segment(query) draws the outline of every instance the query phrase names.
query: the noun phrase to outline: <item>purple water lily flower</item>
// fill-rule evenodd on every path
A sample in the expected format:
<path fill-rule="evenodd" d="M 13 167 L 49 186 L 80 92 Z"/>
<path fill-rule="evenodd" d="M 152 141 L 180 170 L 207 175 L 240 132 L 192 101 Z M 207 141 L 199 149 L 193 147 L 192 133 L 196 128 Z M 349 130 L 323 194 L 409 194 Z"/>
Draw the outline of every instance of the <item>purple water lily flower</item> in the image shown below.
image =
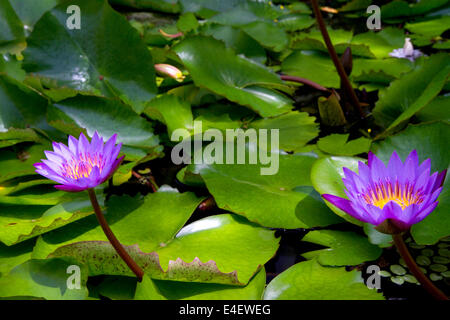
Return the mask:
<path fill-rule="evenodd" d="M 393 152 L 387 166 L 370 151 L 367 165 L 362 162 L 358 162 L 358 174 L 344 167 L 345 178 L 343 179 L 348 199 L 341 198 L 330 194 L 321 195 L 328 201 L 351 216 L 361 221 L 375 225 L 377 230 L 389 234 L 399 233 L 408 230 L 412 225 L 421 221 L 434 210 L 438 203 L 437 199 L 441 191 L 446 173 L 446 169 L 440 173 L 436 172 L 430 175 L 431 165 L 431 160 L 427 159 L 420 166 L 417 153 L 414 149 L 403 163 L 397 153 Z"/>
<path fill-rule="evenodd" d="M 404 46 L 403 48 L 395 49 L 390 53 L 389 52 L 389 56 L 397 58 L 404 58 L 409 60 L 413 62 L 413 61 L 419 57 L 424 55 L 420 50 L 414 49 L 413 45 L 410 40 L 410 38 L 406 38 L 405 41 Z"/>
<path fill-rule="evenodd" d="M 42 163 L 35 163 L 36 172 L 49 179 L 61 184 L 54 186 L 58 189 L 73 192 L 77 192 L 96 187 L 104 182 L 111 177 L 120 164 L 124 157 L 117 159 L 119 153 L 121 148 L 121 143 L 116 145 L 117 133 L 110 137 L 108 141 L 104 143 L 102 138 L 95 132 L 90 143 L 82 132 L 78 140 L 72 136 L 69 136 L 68 147 L 62 143 L 53 142 L 53 147 L 54 151 L 45 151 L 46 159 L 41 159 Z"/>

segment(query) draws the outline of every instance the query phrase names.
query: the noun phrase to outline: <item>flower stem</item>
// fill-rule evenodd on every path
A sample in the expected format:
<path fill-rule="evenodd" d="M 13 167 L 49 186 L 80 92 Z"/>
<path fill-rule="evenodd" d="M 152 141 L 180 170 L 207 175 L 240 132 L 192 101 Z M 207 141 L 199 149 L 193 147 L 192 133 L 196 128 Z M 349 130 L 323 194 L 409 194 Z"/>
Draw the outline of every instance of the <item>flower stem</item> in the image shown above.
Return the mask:
<path fill-rule="evenodd" d="M 330 92 L 330 90 L 310 80 L 303 78 L 295 76 L 285 75 L 281 75 L 280 77 L 282 80 L 295 82 L 304 84 L 321 91 Z"/>
<path fill-rule="evenodd" d="M 364 118 L 365 116 L 355 92 L 348 78 L 344 68 L 337 54 L 327 31 L 326 26 L 321 13 L 317 0 L 311 0 L 311 2 L 315 17 L 319 28 L 328 50 L 329 54 L 332 59 L 338 73 L 341 79 L 341 81 L 350 99 L 352 104 L 358 111 L 361 117 Z"/>
<path fill-rule="evenodd" d="M 110 228 L 104 216 L 98 203 L 96 195 L 93 189 L 88 189 L 88 193 L 93 207 L 100 225 L 101 225 L 102 229 L 109 241 L 123 261 L 124 261 L 137 277 L 140 283 L 144 274 L 143 270 L 142 270 L 126 251 L 114 234 Z"/>
<path fill-rule="evenodd" d="M 440 300 L 449 300 L 447 296 L 438 288 L 425 276 L 416 263 L 412 257 L 405 243 L 401 234 L 393 234 L 392 237 L 400 255 L 403 259 L 408 267 L 410 271 L 415 277 L 422 285 L 435 299 Z"/>

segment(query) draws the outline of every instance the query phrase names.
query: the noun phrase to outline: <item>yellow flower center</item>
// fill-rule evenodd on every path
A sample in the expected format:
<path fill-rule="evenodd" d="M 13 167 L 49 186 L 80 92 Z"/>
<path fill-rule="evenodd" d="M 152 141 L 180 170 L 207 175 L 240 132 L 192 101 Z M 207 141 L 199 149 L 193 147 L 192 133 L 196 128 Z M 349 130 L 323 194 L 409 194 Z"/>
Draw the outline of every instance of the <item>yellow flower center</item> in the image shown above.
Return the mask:
<path fill-rule="evenodd" d="M 77 180 L 81 178 L 85 178 L 89 177 L 94 167 L 97 166 L 101 173 L 102 167 L 101 165 L 102 161 L 102 156 L 100 155 L 83 154 L 77 159 L 73 159 L 67 163 L 63 164 L 63 171 L 65 175 L 73 179 Z"/>
<path fill-rule="evenodd" d="M 382 209 L 389 201 L 394 201 L 404 209 L 409 206 L 413 204 L 418 204 L 422 203 L 423 199 L 422 195 L 420 190 L 416 191 L 414 190 L 414 186 L 407 183 L 404 185 L 400 185 L 397 181 L 394 186 L 392 183 L 388 182 L 384 183 L 380 182 L 376 183 L 374 188 L 370 187 L 364 195 L 366 203 L 376 206 Z"/>

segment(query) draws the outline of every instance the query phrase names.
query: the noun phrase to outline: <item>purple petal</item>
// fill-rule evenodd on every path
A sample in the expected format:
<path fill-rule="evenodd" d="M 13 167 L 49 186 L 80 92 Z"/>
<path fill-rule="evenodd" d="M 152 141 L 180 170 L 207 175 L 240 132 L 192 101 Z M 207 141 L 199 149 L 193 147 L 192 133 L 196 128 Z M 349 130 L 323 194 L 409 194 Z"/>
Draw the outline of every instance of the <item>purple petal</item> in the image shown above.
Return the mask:
<path fill-rule="evenodd" d="M 403 173 L 403 164 L 401 160 L 396 151 L 394 151 L 391 156 L 388 164 L 388 168 L 389 176 L 391 177 L 392 181 L 396 181 L 399 174 Z"/>
<path fill-rule="evenodd" d="M 100 184 L 100 171 L 98 167 L 99 166 L 94 166 L 90 174 L 89 178 L 91 181 L 91 185 L 94 185 L 91 187 L 94 187 Z"/>
<path fill-rule="evenodd" d="M 44 163 L 35 163 L 34 166 L 36 168 L 36 172 L 41 175 L 51 180 L 55 181 L 59 183 L 66 183 L 67 181 L 61 176 L 50 168 Z"/>
<path fill-rule="evenodd" d="M 66 159 L 68 160 L 75 157 L 77 155 L 71 151 L 67 146 L 62 143 L 59 143 L 58 145 L 58 149 L 55 149 L 55 152 L 60 154 L 61 155 Z"/>
<path fill-rule="evenodd" d="M 123 156 L 118 159 L 115 160 L 115 161 L 110 168 L 105 174 L 102 171 L 102 175 L 103 177 L 101 183 L 102 183 L 110 178 L 114 173 L 120 165 L 125 157 L 126 156 Z"/>
<path fill-rule="evenodd" d="M 382 210 L 383 220 L 388 219 L 402 220 L 406 217 L 403 214 L 403 212 L 402 207 L 394 201 L 390 201 L 384 205 Z"/>
<path fill-rule="evenodd" d="M 383 216 L 382 214 L 383 221 L 387 219 L 391 220 L 390 221 L 397 229 L 402 230 L 408 230 L 412 224 L 409 220 L 410 220 L 410 217 L 406 216 L 403 211 L 400 205 L 393 201 L 389 201 L 383 208 Z"/>
<path fill-rule="evenodd" d="M 346 178 L 345 182 L 343 179 L 345 185 L 347 186 L 348 185 L 352 187 L 358 191 L 356 192 L 361 192 L 367 187 L 368 181 L 362 181 L 360 177 L 354 172 L 345 167 L 343 169 Z M 346 185 L 346 181 L 347 181 L 347 184 Z M 349 184 L 348 182 L 352 182 L 350 183 Z"/>
<path fill-rule="evenodd" d="M 77 139 L 70 135 L 69 134 L 68 141 L 68 147 L 74 155 L 77 155 L 78 153 L 78 141 Z"/>
<path fill-rule="evenodd" d="M 112 151 L 114 146 L 115 146 L 117 137 L 117 134 L 113 134 L 115 135 L 111 136 L 105 144 L 103 152 L 105 155 L 109 155 Z"/>
<path fill-rule="evenodd" d="M 422 172 L 416 180 L 414 184 L 415 191 L 416 190 L 424 189 L 428 183 L 428 182 L 430 179 L 430 169 L 428 168 Z"/>
<path fill-rule="evenodd" d="M 435 202 L 430 204 L 416 215 L 416 216 L 413 217 L 411 221 L 411 224 L 413 224 L 417 223 L 421 221 L 425 218 L 435 209 L 438 204 L 438 201 Z"/>
<path fill-rule="evenodd" d="M 429 158 L 424 161 L 420 165 L 417 170 L 417 175 L 419 175 L 423 172 L 426 171 L 431 172 L 431 159 Z"/>
<path fill-rule="evenodd" d="M 361 180 L 367 182 L 365 183 L 369 183 L 371 180 L 370 168 L 364 163 L 360 161 L 358 163 L 358 175 L 360 176 Z"/>
<path fill-rule="evenodd" d="M 405 160 L 405 164 L 410 161 L 414 167 L 418 167 L 419 166 L 419 162 L 418 155 L 417 151 L 415 149 L 413 150 L 412 150 Z"/>
<path fill-rule="evenodd" d="M 88 140 L 84 134 L 82 133 L 81 132 L 78 142 L 78 151 L 77 156 L 81 154 L 84 154 L 90 151 L 90 144 Z"/>
<path fill-rule="evenodd" d="M 44 151 L 45 156 L 46 154 L 47 159 L 51 161 L 52 162 L 59 164 L 59 165 L 66 161 L 66 159 L 61 155 L 57 153 L 50 151 Z"/>
<path fill-rule="evenodd" d="M 99 136 L 97 131 L 95 131 L 93 136 L 91 140 L 91 150 L 93 150 L 95 152 L 100 152 L 100 150 L 102 147 L 103 143 L 103 139 Z"/>
<path fill-rule="evenodd" d="M 82 187 L 74 185 L 55 185 L 54 187 L 57 189 L 69 192 L 79 192 L 88 189 L 87 187 Z"/>
<path fill-rule="evenodd" d="M 357 211 L 353 209 L 352 204 L 352 202 L 347 199 L 346 199 L 329 194 L 323 194 L 322 197 L 326 200 L 331 203 L 338 208 L 353 217 L 361 221 L 371 223 L 371 221 L 369 221 L 360 215 Z"/>
<path fill-rule="evenodd" d="M 376 183 L 388 176 L 388 172 L 386 167 L 384 163 L 377 157 L 372 153 L 370 153 L 369 156 L 369 164 L 368 164 L 371 171 L 371 177 L 373 182 Z"/>
<path fill-rule="evenodd" d="M 411 182 L 415 180 L 416 178 L 416 171 L 419 163 L 418 158 L 417 151 L 413 150 L 408 156 L 406 160 L 405 161 L 403 173 L 402 175 L 403 177 L 402 183 L 407 181 Z"/>
<path fill-rule="evenodd" d="M 432 189 L 434 190 L 442 186 L 443 186 L 446 176 L 447 172 L 447 168 L 437 175 L 436 181 Z"/>

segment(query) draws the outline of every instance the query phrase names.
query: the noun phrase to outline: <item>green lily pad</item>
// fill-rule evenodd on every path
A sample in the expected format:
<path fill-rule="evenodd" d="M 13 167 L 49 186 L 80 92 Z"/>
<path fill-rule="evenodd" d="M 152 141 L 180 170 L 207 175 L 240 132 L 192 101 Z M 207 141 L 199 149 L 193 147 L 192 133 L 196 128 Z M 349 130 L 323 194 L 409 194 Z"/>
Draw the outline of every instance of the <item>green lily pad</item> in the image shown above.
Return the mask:
<path fill-rule="evenodd" d="M 12 78 L 20 82 L 24 80 L 26 76 L 26 72 L 22 69 L 22 62 L 12 55 L 6 54 L 2 54 L 4 55 L 0 55 L 0 73 L 3 73 Z"/>
<path fill-rule="evenodd" d="M 232 215 L 218 215 L 199 220 L 183 228 L 173 240 L 168 239 L 165 244 L 160 244 L 156 251 L 145 253 L 141 251 L 138 245 L 126 246 L 126 250 L 137 263 L 142 266 L 145 273 L 155 279 L 194 282 L 202 282 L 238 285 L 245 285 L 261 266 L 271 258 L 277 249 L 279 240 L 273 236 L 273 231 L 265 230 L 253 224 L 249 223 L 240 217 Z M 90 275 L 108 274 L 113 275 L 132 275 L 131 270 L 121 261 L 111 245 L 105 241 L 82 241 L 60 247 L 52 253 L 50 257 L 63 257 L 67 256 L 75 258 L 82 263 L 88 265 Z"/>
<path fill-rule="evenodd" d="M 127 245 L 139 244 L 141 250 L 149 252 L 170 240 L 182 227 L 202 200 L 193 194 L 188 192 L 181 194 L 176 190 L 163 185 L 156 193 L 149 194 L 142 200 L 137 197 L 133 198 L 128 196 L 112 197 L 106 204 L 106 212 L 105 216 L 111 228 L 122 244 Z M 39 239 L 33 253 L 33 258 L 45 258 L 59 247 L 82 241 L 103 241 L 107 240 L 95 216 L 91 216 L 78 222 L 76 228 L 69 227 L 59 229 L 44 235 Z"/>
<path fill-rule="evenodd" d="M 182 14 L 179 18 L 176 24 L 178 29 L 181 32 L 186 33 L 198 28 L 199 24 L 198 21 L 193 13 L 189 12 L 188 13 Z"/>
<path fill-rule="evenodd" d="M 242 54 L 248 58 L 263 64 L 266 60 L 266 53 L 264 49 L 260 44 L 241 29 L 225 25 L 213 24 L 205 24 L 201 31 L 205 35 L 213 37 L 216 39 L 221 40 L 225 43 L 227 47 L 231 48 L 238 54 Z"/>
<path fill-rule="evenodd" d="M 29 175 L 35 175 L 36 173 L 33 164 L 40 161 L 44 156 L 44 151 L 50 147 L 43 145 L 39 144 L 35 144 L 30 146 L 22 146 L 15 151 L 9 150 L 3 150 L 0 154 L 0 165 L 2 169 L 0 172 L 0 183 L 18 177 Z"/>
<path fill-rule="evenodd" d="M 24 129 L 16 129 L 12 128 L 5 132 L 0 132 L 0 148 L 7 147 L 20 143 L 25 142 L 44 142 L 33 129 L 28 128 Z"/>
<path fill-rule="evenodd" d="M 435 0 L 421 1 L 414 4 L 411 4 L 406 1 L 398 0 L 389 3 L 382 6 L 381 11 L 381 15 L 382 19 L 390 19 L 400 17 L 406 17 L 420 15 L 429 12 L 438 8 L 442 6 L 447 3 L 447 0 Z"/>
<path fill-rule="evenodd" d="M 115 4 L 141 9 L 149 9 L 161 12 L 170 13 L 179 13 L 181 9 L 180 5 L 178 0 L 110 0 L 110 2 Z"/>
<path fill-rule="evenodd" d="M 328 249 L 322 249 L 305 253 L 301 255 L 309 260 L 315 256 L 320 264 L 326 266 L 334 266 L 357 265 L 364 262 L 376 260 L 381 255 L 382 251 L 378 246 L 373 245 L 364 237 L 352 232 L 347 232 L 327 230 L 320 231 L 311 231 L 301 240 L 329 247 Z"/>
<path fill-rule="evenodd" d="M 39 1 L 29 0 L 9 0 L 12 7 L 22 23 L 25 31 L 27 33 L 31 32 L 35 24 L 44 13 L 52 8 L 58 4 L 58 0 L 43 0 Z"/>
<path fill-rule="evenodd" d="M 311 180 L 314 187 L 319 194 L 330 194 L 344 198 L 347 198 L 344 191 L 345 189 L 342 179 L 345 176 L 342 168 L 346 167 L 354 172 L 358 171 L 358 161 L 364 161 L 364 159 L 353 157 L 326 157 L 317 160 L 314 164 L 311 170 Z M 364 223 L 350 216 L 327 201 L 324 202 L 327 204 L 332 211 L 341 217 L 350 222 L 357 225 L 362 226 Z"/>
<path fill-rule="evenodd" d="M 415 115 L 421 122 L 433 121 L 437 121 L 441 120 L 446 121 L 450 121 L 450 115 L 448 111 L 448 107 L 450 104 L 450 95 L 442 95 L 435 98 L 430 102 Z"/>
<path fill-rule="evenodd" d="M 279 86 L 283 84 L 279 77 L 263 66 L 242 57 L 238 56 L 230 49 L 226 48 L 222 42 L 211 38 L 201 37 L 194 37 L 186 39 L 173 48 L 183 62 L 186 68 L 189 70 L 194 81 L 198 86 L 206 88 L 233 101 L 249 107 L 262 116 L 275 116 L 289 111 L 292 107 L 290 99 L 278 92 L 266 86 Z"/>
<path fill-rule="evenodd" d="M 450 16 L 445 16 L 426 21 L 417 22 L 413 23 L 407 23 L 404 27 L 413 33 L 424 35 L 430 38 L 440 36 L 443 32 L 447 30 L 450 22 Z"/>
<path fill-rule="evenodd" d="M 374 226 L 368 223 L 364 223 L 363 229 L 369 240 L 369 242 L 382 248 L 385 248 L 390 247 L 393 245 L 393 241 L 392 236 L 388 234 L 382 233 L 376 230 Z"/>
<path fill-rule="evenodd" d="M 202 17 L 208 18 L 220 12 L 224 12 L 232 9 L 238 5 L 248 2 L 245 0 L 231 0 L 227 1 L 217 0 L 179 0 L 181 7 L 182 12 L 193 12 Z"/>
<path fill-rule="evenodd" d="M 317 143 L 318 148 L 322 151 L 330 154 L 342 156 L 351 156 L 359 154 L 368 152 L 371 144 L 371 140 L 363 137 L 346 142 L 350 134 L 332 134 L 325 137 L 319 139 Z"/>
<path fill-rule="evenodd" d="M 0 279 L 0 297 L 13 297 L 17 298 L 24 297 L 33 297 L 42 298 L 50 300 L 79 300 L 86 299 L 88 295 L 88 291 L 86 286 L 87 278 L 87 270 L 82 266 L 80 266 L 80 288 L 69 289 L 67 285 L 68 277 L 71 275 L 67 273 L 69 267 L 77 263 L 73 260 L 64 259 L 56 258 L 58 259 L 38 260 L 29 260 L 16 267 L 7 275 Z"/>
<path fill-rule="evenodd" d="M 145 102 L 154 97 L 157 91 L 152 57 L 145 45 L 141 40 L 137 31 L 129 25 L 125 18 L 112 9 L 106 1 L 96 0 L 77 0 L 70 3 L 79 6 L 82 16 L 80 29 L 70 29 L 66 28 L 67 12 L 67 5 L 61 4 L 45 14 L 36 24 L 32 33 L 27 40 L 27 48 L 24 53 L 25 58 L 23 66 L 25 70 L 38 76 L 56 82 L 58 86 L 66 86 L 76 90 L 109 96 L 116 96 L 132 106 L 135 111 L 139 113 L 143 110 Z"/>
<path fill-rule="evenodd" d="M 31 241 L 26 241 L 16 245 L 12 246 L 7 246 L 1 243 L 0 244 L 0 278 L 5 275 L 9 273 L 13 268 L 25 262 L 26 261 L 31 259 L 31 255 L 33 248 L 35 244 L 35 240 L 29 240 Z"/>
<path fill-rule="evenodd" d="M 198 165 L 194 171 L 200 173 L 201 177 L 220 208 L 245 216 L 249 220 L 267 227 L 292 228 L 323 226 L 336 223 L 336 221 L 326 208 L 321 206 L 322 200 L 315 200 L 309 174 L 315 157 L 311 155 L 287 155 L 279 154 L 279 171 L 272 175 L 261 175 L 261 165 L 249 164 L 230 164 L 226 165 L 216 164 L 206 164 Z"/>
<path fill-rule="evenodd" d="M 278 25 L 282 27 L 285 31 L 292 32 L 301 30 L 306 29 L 310 27 L 315 23 L 315 19 L 311 17 L 308 15 L 296 13 L 289 13 L 278 17 Z"/>
<path fill-rule="evenodd" d="M 347 272 L 344 267 L 326 267 L 322 266 L 315 260 L 311 260 L 304 262 L 298 263 L 285 271 L 272 280 L 268 285 L 264 294 L 264 300 L 382 300 L 383 296 L 375 290 L 368 288 L 363 282 L 360 272 L 354 271 Z"/>
<path fill-rule="evenodd" d="M 0 131 L 4 132 L 11 128 L 24 129 L 28 127 L 35 127 L 43 129 L 47 129 L 49 127 L 45 120 L 45 116 L 48 100 L 43 97 L 31 88 L 7 76 L 0 74 L 0 99 L 2 102 L 2 107 L 0 111 Z"/>
<path fill-rule="evenodd" d="M 199 283 L 188 283 L 169 281 L 155 280 L 145 276 L 142 282 L 137 284 L 134 299 L 137 300 L 260 300 L 265 287 L 266 272 L 262 268 L 250 281 L 245 287 L 239 287 L 219 284 Z"/>
<path fill-rule="evenodd" d="M 258 130 L 263 129 L 279 129 L 279 144 L 281 149 L 288 151 L 297 151 L 317 136 L 319 132 L 317 124 L 314 117 L 309 116 L 307 113 L 294 111 L 280 116 L 253 121 L 249 124 L 249 128 L 253 128 Z"/>
<path fill-rule="evenodd" d="M 152 152 L 158 149 L 159 138 L 153 133 L 153 129 L 150 123 L 139 116 L 128 107 L 117 100 L 93 96 L 79 95 L 73 98 L 66 99 L 55 104 L 49 108 L 48 120 L 50 124 L 66 133 L 71 134 L 77 137 L 84 129 L 90 137 L 97 131 L 105 140 L 117 132 L 117 142 L 122 142 L 125 146 L 141 148 Z"/>
<path fill-rule="evenodd" d="M 340 85 L 339 77 L 335 71 L 334 65 L 328 54 L 317 51 L 308 51 L 305 50 L 301 51 L 295 51 L 285 59 L 282 63 L 281 69 L 284 74 L 301 77 L 315 82 L 325 87 L 331 87 L 338 88 Z"/>
<path fill-rule="evenodd" d="M 368 46 L 375 57 L 379 59 L 382 58 L 388 58 L 390 53 L 395 49 L 402 48 L 405 42 L 405 38 L 404 31 L 400 29 L 389 27 L 387 27 L 382 30 L 377 32 L 370 31 L 356 35 L 352 38 L 351 43 L 358 45 L 364 45 Z"/>
<path fill-rule="evenodd" d="M 0 224 L 0 241 L 7 245 L 11 245 L 29 239 L 71 223 L 94 213 L 92 206 L 86 195 L 84 200 L 82 195 L 71 196 L 73 200 L 59 203 L 53 206 L 19 205 L 1 205 Z M 102 199 L 99 199 L 100 203 L 102 203 Z"/>
<path fill-rule="evenodd" d="M 8 0 L 4 1 L 0 5 L 0 45 L 17 41 L 20 41 L 24 39 L 24 35 L 23 26 L 19 18 Z"/>
<path fill-rule="evenodd" d="M 150 101 L 144 111 L 142 112 L 150 117 L 150 118 L 158 120 L 167 125 L 169 137 L 177 129 L 185 129 L 192 131 L 194 126 L 193 123 L 193 118 L 190 104 L 173 95 L 164 95 Z"/>
<path fill-rule="evenodd" d="M 388 58 L 386 59 L 353 59 L 353 67 L 352 71 L 351 76 L 354 81 L 365 82 L 376 82 L 381 83 L 388 84 L 394 79 L 399 78 L 403 74 L 409 72 L 413 69 L 413 63 L 407 59 Z M 382 75 L 383 77 L 377 76 L 379 77 L 374 79 L 374 75 Z"/>
<path fill-rule="evenodd" d="M 422 63 L 418 64 L 413 71 L 392 82 L 388 89 L 380 93 L 380 98 L 377 102 L 373 112 L 375 118 L 378 123 L 390 130 L 406 121 L 421 109 L 427 105 L 433 98 L 437 96 L 443 87 L 450 71 L 450 58 L 445 54 L 432 55 L 429 59 L 422 59 Z"/>

